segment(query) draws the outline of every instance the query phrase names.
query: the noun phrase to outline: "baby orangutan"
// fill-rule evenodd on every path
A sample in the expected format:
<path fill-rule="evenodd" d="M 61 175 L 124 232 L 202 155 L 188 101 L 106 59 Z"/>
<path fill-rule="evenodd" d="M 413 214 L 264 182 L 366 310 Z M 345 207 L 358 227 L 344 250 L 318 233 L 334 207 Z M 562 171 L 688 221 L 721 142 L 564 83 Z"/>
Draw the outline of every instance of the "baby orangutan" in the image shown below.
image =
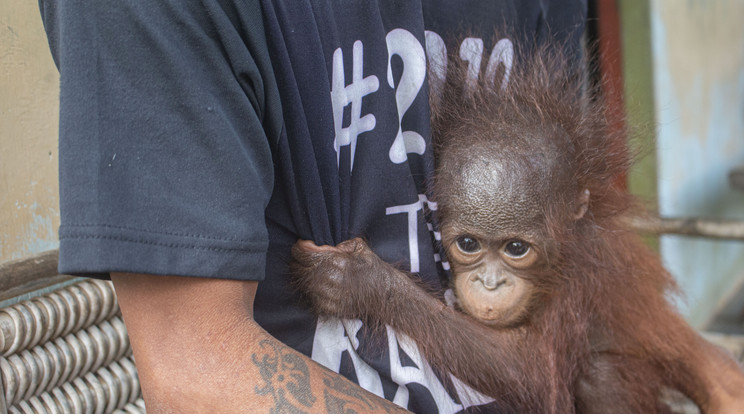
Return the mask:
<path fill-rule="evenodd" d="M 463 93 L 463 72 L 451 69 L 441 95 L 432 104 L 436 170 L 433 186 L 443 241 L 452 270 L 453 286 L 460 310 L 449 308 L 405 273 L 383 261 L 359 238 L 334 246 L 317 246 L 309 241 L 299 241 L 293 249 L 293 270 L 298 288 L 308 298 L 316 314 L 344 318 L 359 318 L 371 326 L 386 324 L 411 337 L 432 366 L 455 377 L 492 398 L 502 412 L 580 413 L 642 413 L 667 412 L 667 407 L 660 403 L 660 392 L 665 386 L 682 391 L 707 413 L 744 413 L 744 377 L 735 361 L 700 337 L 677 313 L 665 296 L 678 288 L 658 260 L 626 226 L 624 219 L 635 204 L 631 197 L 614 183 L 626 174 L 630 161 L 624 138 L 611 134 L 602 105 L 587 98 L 580 79 L 559 52 L 549 53 L 542 49 L 533 57 L 518 61 L 506 87 L 497 89 L 479 84 L 472 93 Z"/>

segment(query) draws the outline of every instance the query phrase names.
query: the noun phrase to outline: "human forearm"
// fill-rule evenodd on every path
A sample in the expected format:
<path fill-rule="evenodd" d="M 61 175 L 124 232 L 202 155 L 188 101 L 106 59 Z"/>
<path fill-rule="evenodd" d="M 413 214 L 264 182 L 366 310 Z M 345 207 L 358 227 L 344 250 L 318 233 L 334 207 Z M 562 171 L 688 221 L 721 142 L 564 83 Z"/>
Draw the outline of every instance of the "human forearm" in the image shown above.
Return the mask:
<path fill-rule="evenodd" d="M 271 409 L 335 413 L 353 409 L 359 412 L 396 412 L 399 408 L 365 391 L 286 346 L 268 334 L 253 321 L 251 309 L 256 283 L 175 277 L 112 274 L 125 321 L 128 327 L 148 412 L 160 413 L 205 412 L 267 412 Z"/>
<path fill-rule="evenodd" d="M 683 383 L 677 383 L 681 391 L 691 397 L 700 407 L 702 412 L 718 414 L 737 413 L 744 413 L 744 372 L 735 359 L 724 350 L 706 340 L 695 333 L 695 338 L 690 340 L 692 353 L 682 357 L 685 364 L 686 372 L 691 379 Z"/>

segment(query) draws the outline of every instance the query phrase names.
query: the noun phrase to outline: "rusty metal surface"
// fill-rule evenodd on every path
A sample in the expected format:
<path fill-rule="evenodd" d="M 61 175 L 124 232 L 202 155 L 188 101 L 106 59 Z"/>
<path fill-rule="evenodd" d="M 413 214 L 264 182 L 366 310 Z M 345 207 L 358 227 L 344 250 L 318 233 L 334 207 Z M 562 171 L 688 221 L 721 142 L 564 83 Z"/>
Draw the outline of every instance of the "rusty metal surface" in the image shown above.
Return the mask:
<path fill-rule="evenodd" d="M 60 276 L 57 272 L 58 250 L 52 250 L 24 259 L 5 262 L 0 264 L 0 300 L 6 299 L 13 296 L 17 296 L 25 292 L 29 289 L 38 288 L 55 282 L 55 279 L 65 276 Z"/>

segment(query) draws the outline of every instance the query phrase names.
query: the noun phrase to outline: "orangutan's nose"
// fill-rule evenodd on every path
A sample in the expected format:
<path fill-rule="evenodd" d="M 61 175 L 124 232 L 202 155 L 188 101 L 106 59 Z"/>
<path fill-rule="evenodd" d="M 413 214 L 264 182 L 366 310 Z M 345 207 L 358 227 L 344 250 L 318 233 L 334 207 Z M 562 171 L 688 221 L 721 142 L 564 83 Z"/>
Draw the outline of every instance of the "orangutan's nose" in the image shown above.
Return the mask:
<path fill-rule="evenodd" d="M 499 274 L 492 272 L 486 272 L 483 274 L 479 275 L 479 279 L 485 288 L 489 290 L 495 290 L 505 284 L 507 280 Z"/>

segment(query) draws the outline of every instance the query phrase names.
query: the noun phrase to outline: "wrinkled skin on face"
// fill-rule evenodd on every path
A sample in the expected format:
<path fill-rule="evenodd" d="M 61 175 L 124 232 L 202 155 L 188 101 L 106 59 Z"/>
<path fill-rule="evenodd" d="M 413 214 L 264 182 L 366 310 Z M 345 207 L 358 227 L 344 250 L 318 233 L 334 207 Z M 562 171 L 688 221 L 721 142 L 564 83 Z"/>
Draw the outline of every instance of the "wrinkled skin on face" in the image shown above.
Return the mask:
<path fill-rule="evenodd" d="M 534 249 L 525 242 L 509 241 L 501 246 L 487 245 L 483 246 L 487 241 L 468 236 L 459 236 L 449 248 L 448 256 L 454 271 L 454 290 L 460 306 L 468 313 L 485 323 L 497 327 L 505 327 L 516 324 L 525 318 L 534 293 L 534 285 L 529 281 L 519 276 L 519 268 L 528 269 L 538 258 Z M 519 256 L 510 254 L 508 246 L 520 246 L 518 251 L 515 247 L 510 248 L 519 252 Z M 471 245 L 477 245 L 479 249 L 473 249 Z"/>
<path fill-rule="evenodd" d="M 544 211 L 545 195 L 550 189 L 543 177 L 552 169 L 553 162 L 537 153 L 531 154 L 522 164 L 517 177 L 512 171 L 516 168 L 500 157 L 496 151 L 486 154 L 463 148 L 441 156 L 437 188 L 447 190 L 440 203 L 443 241 L 454 277 L 453 286 L 459 305 L 464 311 L 490 326 L 501 328 L 519 325 L 529 317 L 532 304 L 536 302 L 539 290 L 535 284 L 537 274 L 544 273 L 549 255 L 553 254 L 554 247 L 548 239 Z M 588 195 L 582 192 L 576 196 L 576 214 L 570 220 L 580 219 L 586 210 Z"/>

